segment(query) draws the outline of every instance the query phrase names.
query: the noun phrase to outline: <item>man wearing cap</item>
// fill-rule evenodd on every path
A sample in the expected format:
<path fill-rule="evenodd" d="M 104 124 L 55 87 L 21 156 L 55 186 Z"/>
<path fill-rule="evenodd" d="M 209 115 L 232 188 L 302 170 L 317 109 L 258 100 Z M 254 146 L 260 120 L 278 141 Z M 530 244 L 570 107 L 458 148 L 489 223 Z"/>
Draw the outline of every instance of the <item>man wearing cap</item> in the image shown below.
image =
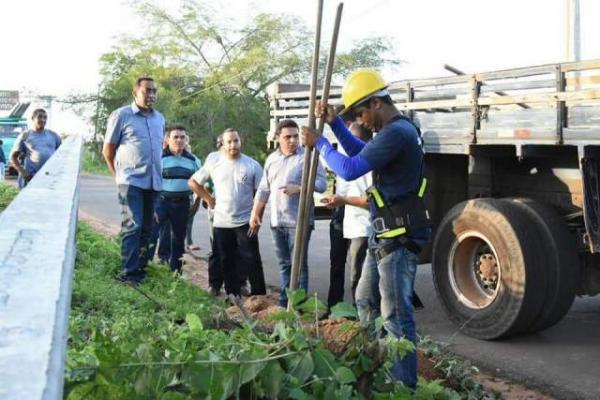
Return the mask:
<path fill-rule="evenodd" d="M 348 156 L 336 151 L 327 139 L 306 127 L 302 128 L 302 138 L 305 145 L 314 146 L 338 176 L 350 182 L 372 171 L 374 185 L 368 191 L 373 233 L 369 239 L 369 249 L 356 292 L 356 302 L 361 322 L 373 328 L 375 319 L 381 315 L 388 340 L 406 338 L 416 345 L 416 330 L 412 302 L 413 290 L 417 264 L 417 254 L 430 237 L 429 219 L 422 200 L 424 189 L 422 172 L 424 157 L 420 135 L 416 126 L 396 109 L 387 89 L 387 85 L 377 71 L 360 68 L 349 76 L 342 90 L 342 96 L 346 112 L 352 112 L 359 124 L 377 133 L 372 141 L 366 143 L 349 132 L 344 123 L 327 104 L 319 104 L 316 112 L 328 122 Z M 415 389 L 417 381 L 416 366 L 417 360 L 415 352 L 410 352 L 402 358 L 395 356 L 392 371 L 393 377 L 408 387 Z"/>

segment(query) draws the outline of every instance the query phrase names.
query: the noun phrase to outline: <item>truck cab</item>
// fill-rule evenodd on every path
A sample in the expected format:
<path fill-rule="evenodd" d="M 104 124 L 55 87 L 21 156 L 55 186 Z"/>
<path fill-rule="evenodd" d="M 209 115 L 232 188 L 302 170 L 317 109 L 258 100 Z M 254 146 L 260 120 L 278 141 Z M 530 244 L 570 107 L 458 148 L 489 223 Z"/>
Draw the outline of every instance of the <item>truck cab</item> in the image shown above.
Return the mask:
<path fill-rule="evenodd" d="M 27 120 L 22 117 L 31 103 L 17 103 L 6 117 L 0 117 L 0 139 L 3 142 L 2 149 L 7 160 L 7 167 L 5 173 L 10 176 L 17 176 L 17 170 L 11 164 L 9 157 L 14 143 L 19 134 L 27 130 L 28 128 Z"/>

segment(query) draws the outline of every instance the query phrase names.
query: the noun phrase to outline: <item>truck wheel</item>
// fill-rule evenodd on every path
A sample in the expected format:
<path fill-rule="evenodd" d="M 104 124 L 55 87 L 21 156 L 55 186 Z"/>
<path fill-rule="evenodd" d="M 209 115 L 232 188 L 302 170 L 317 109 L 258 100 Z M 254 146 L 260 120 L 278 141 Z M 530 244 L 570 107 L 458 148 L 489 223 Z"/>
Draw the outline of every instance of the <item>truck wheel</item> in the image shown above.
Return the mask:
<path fill-rule="evenodd" d="M 544 253 L 548 256 L 547 275 L 548 281 L 543 308 L 538 316 L 527 330 L 533 332 L 549 328 L 561 320 L 570 308 L 574 300 L 579 279 L 580 269 L 579 260 L 575 241 L 564 222 L 554 209 L 530 199 L 518 198 L 509 200 L 521 207 L 535 219 L 544 249 Z"/>
<path fill-rule="evenodd" d="M 494 339 L 509 336 L 526 330 L 541 311 L 546 290 L 545 258 L 541 256 L 543 247 L 531 215 L 518 205 L 511 202 L 492 199 L 477 199 L 460 203 L 449 211 L 440 224 L 434 241 L 432 267 L 434 283 L 442 305 L 449 317 L 465 334 L 482 339 Z"/>

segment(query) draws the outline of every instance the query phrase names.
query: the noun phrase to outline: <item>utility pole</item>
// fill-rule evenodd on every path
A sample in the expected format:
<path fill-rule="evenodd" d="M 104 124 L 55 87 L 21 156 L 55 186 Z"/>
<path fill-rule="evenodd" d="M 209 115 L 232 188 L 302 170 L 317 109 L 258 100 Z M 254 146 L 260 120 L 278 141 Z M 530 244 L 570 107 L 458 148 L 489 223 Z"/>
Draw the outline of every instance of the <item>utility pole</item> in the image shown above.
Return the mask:
<path fill-rule="evenodd" d="M 577 62 L 581 61 L 581 46 L 580 23 L 580 4 L 579 0 L 567 0 L 566 21 L 566 61 Z M 579 80 L 581 75 L 580 71 L 574 71 L 573 75 L 575 82 L 573 89 L 576 90 L 580 88 Z"/>
<path fill-rule="evenodd" d="M 581 60 L 581 45 L 580 22 L 580 0 L 566 0 L 566 60 L 577 62 Z"/>
<path fill-rule="evenodd" d="M 100 102 L 101 84 L 98 84 L 97 98 L 96 103 L 95 123 L 93 139 L 94 157 L 96 154 L 100 154 L 101 149 L 98 140 L 99 120 Z"/>

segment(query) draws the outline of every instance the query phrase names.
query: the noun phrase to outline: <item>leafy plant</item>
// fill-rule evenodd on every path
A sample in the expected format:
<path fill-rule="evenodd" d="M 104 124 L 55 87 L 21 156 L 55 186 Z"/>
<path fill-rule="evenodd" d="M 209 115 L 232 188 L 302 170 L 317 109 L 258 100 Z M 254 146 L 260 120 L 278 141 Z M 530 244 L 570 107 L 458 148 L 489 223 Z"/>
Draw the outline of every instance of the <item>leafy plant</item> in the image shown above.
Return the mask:
<path fill-rule="evenodd" d="M 257 329 L 257 322 L 247 321 L 241 324 L 226 319 L 223 304 L 174 275 L 165 266 L 150 264 L 148 279 L 136 289 L 119 283 L 115 278 L 120 272 L 119 249 L 116 241 L 99 236 L 82 223 L 78 233 L 78 248 L 72 304 L 65 390 L 66 399 L 225 399 L 229 398 L 258 399 L 357 399 L 366 397 L 404 399 L 455 399 L 458 395 L 441 386 L 439 382 L 420 381 L 415 393 L 391 380 L 377 341 L 373 342 L 364 334 L 357 335 L 342 354 L 333 354 L 319 337 L 309 334 L 305 327 L 323 312 L 324 305 L 314 297 L 307 298 L 302 291 L 291 292 L 292 308 L 277 315 L 273 329 Z M 392 357 L 402 347 L 404 351 L 411 351 L 405 345 L 387 353 Z"/>

